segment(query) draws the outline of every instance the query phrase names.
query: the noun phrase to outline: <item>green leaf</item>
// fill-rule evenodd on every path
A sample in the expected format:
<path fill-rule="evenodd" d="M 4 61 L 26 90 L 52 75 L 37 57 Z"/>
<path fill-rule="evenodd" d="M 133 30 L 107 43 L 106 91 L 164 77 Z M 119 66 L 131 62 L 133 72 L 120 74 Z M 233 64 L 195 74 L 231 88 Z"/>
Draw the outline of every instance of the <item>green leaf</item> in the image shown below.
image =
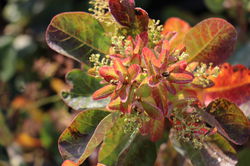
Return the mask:
<path fill-rule="evenodd" d="M 215 144 L 226 154 L 232 155 L 236 155 L 237 152 L 236 151 L 232 146 L 224 137 L 217 133 L 215 134 L 214 134 L 210 136 L 209 137 L 207 141 L 211 143 Z"/>
<path fill-rule="evenodd" d="M 93 77 L 88 75 L 85 71 L 77 69 L 74 69 L 66 75 L 66 80 L 73 85 L 73 89 L 70 91 L 72 95 L 79 96 L 86 96 L 90 95 L 94 92 L 101 87 L 98 80 L 97 79 Z"/>
<path fill-rule="evenodd" d="M 87 145 L 86 146 L 84 153 L 81 156 L 78 162 L 79 163 L 81 163 L 89 157 L 94 151 L 98 145 L 102 142 L 105 135 L 111 128 L 118 117 L 120 115 L 116 113 L 112 113 L 105 117 L 98 125 L 89 141 Z"/>
<path fill-rule="evenodd" d="M 237 162 L 236 156 L 235 155 L 235 151 L 228 141 L 218 134 L 217 133 L 215 137 L 210 137 L 207 141 L 203 142 L 203 147 L 200 149 L 195 149 L 194 146 L 188 143 L 180 142 L 176 139 L 176 132 L 173 130 L 171 130 L 170 139 L 173 145 L 176 150 L 177 151 L 184 156 L 190 159 L 192 163 L 192 165 L 197 166 L 226 166 L 224 165 L 231 166 L 235 166 Z"/>
<path fill-rule="evenodd" d="M 216 99 L 210 103 L 206 109 L 206 112 L 202 111 L 202 116 L 207 123 L 213 127 L 216 127 L 220 133 L 230 141 L 234 143 L 239 145 L 243 144 L 248 140 L 250 133 L 250 124 L 248 119 L 238 107 L 238 106 L 225 99 Z"/>
<path fill-rule="evenodd" d="M 103 143 L 101 146 L 99 153 L 98 162 L 109 166 L 113 166 L 117 165 L 118 158 L 121 153 L 125 150 L 135 138 L 137 134 L 137 126 L 134 126 L 134 130 L 130 130 L 125 132 L 126 129 L 125 124 L 128 122 L 125 122 L 125 118 L 124 117 L 118 119 L 112 128 L 107 134 L 104 139 Z"/>
<path fill-rule="evenodd" d="M 64 102 L 70 107 L 75 110 L 82 110 L 92 108 L 99 108 L 104 107 L 109 104 L 110 100 L 111 99 L 106 98 L 106 99 L 97 100 L 93 100 L 92 96 L 88 97 L 76 97 L 72 96 L 69 92 L 63 92 L 62 96 L 66 96 L 63 99 Z"/>
<path fill-rule="evenodd" d="M 203 21 L 198 24 L 191 29 L 186 35 L 184 41 L 184 43 L 186 47 L 187 52 L 189 56 L 187 59 L 188 62 L 192 62 L 196 61 L 200 62 L 209 63 L 219 64 L 225 61 L 232 53 L 234 49 L 236 42 L 237 37 L 237 33 L 234 27 L 229 23 L 223 19 L 219 18 L 211 18 Z"/>
<path fill-rule="evenodd" d="M 80 162 L 79 163 L 83 161 L 82 157 L 82 155 L 84 159 L 95 147 L 96 146 L 98 146 L 99 141 L 102 141 L 103 136 L 110 126 L 111 125 L 112 127 L 112 121 L 108 118 L 109 112 L 99 109 L 90 109 L 79 113 L 68 128 L 66 128 L 59 138 L 58 144 L 61 155 L 64 159 L 65 160 L 70 160 L 75 162 L 76 163 Z M 96 139 L 96 142 L 93 142 L 94 139 Z M 98 124 L 101 123 L 101 125 Z M 87 151 L 88 153 L 85 152 Z"/>
<path fill-rule="evenodd" d="M 139 166 L 150 166 L 154 165 L 156 158 L 156 147 L 154 143 L 150 141 L 145 137 L 138 135 L 133 141 L 119 156 L 117 165 L 120 166 L 130 166 L 134 165 Z"/>
<path fill-rule="evenodd" d="M 225 0 L 205 0 L 205 3 L 208 8 L 213 12 L 215 13 L 219 13 L 223 11 L 224 9 L 224 8 L 223 4 Z"/>
<path fill-rule="evenodd" d="M 72 84 L 73 88 L 68 92 L 62 92 L 61 96 L 62 96 L 63 101 L 70 107 L 71 107 L 75 110 L 81 110 L 87 108 L 103 107 L 107 105 L 109 101 L 108 99 L 101 100 L 97 101 L 94 101 L 91 96 L 90 98 L 89 95 L 90 95 L 94 92 L 101 87 L 98 80 L 95 78 L 90 76 L 84 71 L 78 69 L 74 69 L 66 75 L 66 78 L 69 83 Z"/>
<path fill-rule="evenodd" d="M 69 12 L 67 13 L 63 13 L 58 15 L 53 18 L 47 30 L 46 36 L 46 40 L 49 46 L 53 49 L 59 53 L 74 59 L 78 61 L 88 61 L 88 56 L 92 53 L 97 52 L 105 54 L 108 54 L 111 42 L 109 37 L 106 33 L 106 26 L 97 21 L 92 15 L 84 12 Z"/>

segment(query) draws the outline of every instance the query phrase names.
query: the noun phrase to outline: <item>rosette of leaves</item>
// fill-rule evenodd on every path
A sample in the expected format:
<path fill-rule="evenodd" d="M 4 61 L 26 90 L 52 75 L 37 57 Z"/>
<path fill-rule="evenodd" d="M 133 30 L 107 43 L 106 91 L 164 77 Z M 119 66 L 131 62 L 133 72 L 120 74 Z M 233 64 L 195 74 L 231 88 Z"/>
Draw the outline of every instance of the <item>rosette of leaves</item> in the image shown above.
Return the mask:
<path fill-rule="evenodd" d="M 226 157 L 229 151 L 235 156 L 235 151 L 227 140 L 235 144 L 242 145 L 249 139 L 249 121 L 238 107 L 239 102 L 235 102 L 240 93 L 243 103 L 249 99 L 249 94 L 242 95 L 242 91 L 249 87 L 248 78 L 240 83 L 233 81 L 229 81 L 233 88 L 228 87 L 213 77 L 223 77 L 224 69 L 219 73 L 216 65 L 220 65 L 232 54 L 237 37 L 236 29 L 225 20 L 218 18 L 211 18 L 203 21 L 191 28 L 188 23 L 177 18 L 170 18 L 163 28 L 150 19 L 144 9 L 136 8 L 134 0 L 93 0 L 93 14 L 82 12 L 72 12 L 59 14 L 53 18 L 48 28 L 46 36 L 48 45 L 57 52 L 74 59 L 83 64 L 83 69 L 74 70 L 68 74 L 66 78 L 74 86 L 70 91 L 62 93 L 63 100 L 71 107 L 81 111 L 59 138 L 59 151 L 65 161 L 63 165 L 81 165 L 94 151 L 98 150 L 98 163 L 110 166 L 115 165 L 154 165 L 157 149 L 157 141 L 167 139 L 162 136 L 168 134 L 170 126 L 177 133 L 173 140 L 180 142 L 180 148 L 187 149 L 187 145 L 182 142 L 190 143 L 202 151 L 197 151 L 199 157 L 204 159 L 204 154 L 211 157 L 213 151 L 220 149 L 221 153 Z M 206 161 L 196 162 L 191 159 L 193 165 L 205 165 Z M 218 133 L 219 137 L 214 140 L 210 136 Z M 93 65 L 86 61 L 91 53 L 90 61 Z M 235 74 L 233 80 L 241 77 Z M 220 161 L 216 161 L 216 165 L 221 165 Z M 231 93 L 238 90 L 239 94 Z M 230 76 L 223 81 L 229 80 Z M 223 91 L 228 94 L 224 95 Z"/>

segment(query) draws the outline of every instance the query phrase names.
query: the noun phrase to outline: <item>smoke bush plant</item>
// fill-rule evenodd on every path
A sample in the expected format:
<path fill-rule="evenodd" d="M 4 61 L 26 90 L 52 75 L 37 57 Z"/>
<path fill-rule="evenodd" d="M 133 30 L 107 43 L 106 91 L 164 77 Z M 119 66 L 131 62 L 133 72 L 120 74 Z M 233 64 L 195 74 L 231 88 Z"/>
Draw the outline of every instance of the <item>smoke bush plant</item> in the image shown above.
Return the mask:
<path fill-rule="evenodd" d="M 193 165 L 201 165 L 205 163 L 209 165 L 221 165 L 225 164 L 234 165 L 238 162 L 233 156 L 236 152 L 229 142 L 239 145 L 244 144 L 248 139 L 250 129 L 248 120 L 238 107 L 250 99 L 250 71 L 245 67 L 241 65 L 232 66 L 226 63 L 222 64 L 231 54 L 234 48 L 237 36 L 235 28 L 228 22 L 220 18 L 209 18 L 192 27 L 184 21 L 177 18 L 169 18 L 163 27 L 158 21 L 150 19 L 146 11 L 135 7 L 134 0 L 93 0 L 89 2 L 94 6 L 90 10 L 91 14 L 83 12 L 71 12 L 59 14 L 53 18 L 47 30 L 46 39 L 49 46 L 57 52 L 81 62 L 84 68 L 74 70 L 67 74 L 66 78 L 72 85 L 72 89 L 61 93 L 62 99 L 72 108 L 80 111 L 69 127 L 63 132 L 59 139 L 59 150 L 65 161 L 62 165 L 81 165 L 97 148 L 98 152 L 98 162 L 107 166 L 120 165 L 137 165 L 149 166 L 154 165 L 157 155 L 157 143 L 168 140 L 165 135 L 170 135 L 169 139 L 175 148 L 188 151 L 192 150 L 192 156 L 186 153 L 186 157 L 190 157 Z M 220 154 L 220 158 L 211 152 L 215 151 Z"/>

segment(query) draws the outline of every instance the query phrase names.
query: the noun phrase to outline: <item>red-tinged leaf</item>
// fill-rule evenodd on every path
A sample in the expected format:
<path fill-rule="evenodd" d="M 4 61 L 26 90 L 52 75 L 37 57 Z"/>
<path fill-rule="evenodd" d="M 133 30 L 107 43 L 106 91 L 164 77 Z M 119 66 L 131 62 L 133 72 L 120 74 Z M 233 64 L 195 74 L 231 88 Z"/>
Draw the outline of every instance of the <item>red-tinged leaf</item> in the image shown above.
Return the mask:
<path fill-rule="evenodd" d="M 193 80 L 194 76 L 192 74 L 186 73 L 170 73 L 170 75 L 168 79 L 170 82 L 178 84 L 184 84 L 191 83 Z"/>
<path fill-rule="evenodd" d="M 143 32 L 147 31 L 149 22 L 149 18 L 148 13 L 144 10 L 140 8 L 135 8 L 135 17 L 136 19 L 134 27 L 135 25 L 135 29 L 139 29 L 139 33 L 142 32 Z"/>
<path fill-rule="evenodd" d="M 119 97 L 113 100 L 108 104 L 108 108 L 112 110 L 120 110 L 121 104 L 121 100 Z"/>
<path fill-rule="evenodd" d="M 186 47 L 187 53 L 190 55 L 187 59 L 188 62 L 195 62 L 195 61 L 207 63 L 219 64 L 225 61 L 232 53 L 235 46 L 237 37 L 237 33 L 234 27 L 229 23 L 223 19 L 219 18 L 211 18 L 203 21 L 198 24 L 189 31 L 186 35 L 184 41 Z"/>
<path fill-rule="evenodd" d="M 142 52 L 146 65 L 148 71 L 151 75 L 154 74 L 154 69 L 152 68 L 151 61 L 152 59 L 156 59 L 155 55 L 154 55 L 153 51 L 146 47 L 144 47 L 142 51 Z"/>
<path fill-rule="evenodd" d="M 148 85 L 151 87 L 156 87 L 160 82 L 161 81 L 154 76 L 150 76 L 148 79 Z"/>
<path fill-rule="evenodd" d="M 100 76 L 101 76 L 108 82 L 112 81 L 110 80 L 115 80 L 119 79 L 119 77 L 116 73 L 113 67 L 108 66 L 104 66 L 99 68 L 99 72 Z"/>
<path fill-rule="evenodd" d="M 109 54 L 109 49 L 111 45 L 111 40 L 106 34 L 107 30 L 104 25 L 100 23 L 90 14 L 83 12 L 69 12 L 67 13 L 63 13 L 58 15 L 53 18 L 50 24 L 47 29 L 46 36 L 46 40 L 48 45 L 54 50 L 61 54 L 74 59 L 78 61 L 84 61 L 88 62 L 88 57 L 87 53 L 92 53 L 94 52 L 89 50 L 94 50 L 101 53 L 105 54 Z M 109 30 L 110 32 L 110 27 Z"/>
<path fill-rule="evenodd" d="M 161 82 L 163 87 L 164 88 L 168 91 L 174 95 L 177 93 L 176 90 L 177 89 L 173 86 L 175 85 L 173 85 L 167 81 L 163 81 Z"/>
<path fill-rule="evenodd" d="M 158 120 L 163 118 L 163 115 L 161 111 L 158 107 L 151 103 L 146 101 L 141 101 L 142 106 L 146 113 L 152 118 Z"/>
<path fill-rule="evenodd" d="M 131 86 L 127 85 L 128 86 L 124 85 L 123 85 L 119 92 L 119 95 L 121 99 L 121 102 L 124 103 L 126 102 L 129 96 Z"/>
<path fill-rule="evenodd" d="M 116 87 L 115 85 L 107 85 L 94 92 L 94 94 L 92 96 L 94 100 L 97 100 L 102 99 L 107 97 L 113 93 Z"/>
<path fill-rule="evenodd" d="M 148 78 L 144 79 L 142 83 L 140 85 L 136 90 L 136 95 L 141 97 L 145 97 L 145 98 L 150 96 L 151 94 L 151 88 L 148 84 L 148 79 L 146 79 Z"/>
<path fill-rule="evenodd" d="M 183 20 L 180 19 L 175 17 L 171 17 L 173 18 L 170 18 L 165 22 L 164 27 L 163 34 L 165 34 L 165 35 L 170 32 L 175 32 L 177 33 L 174 38 L 170 41 L 171 49 L 172 49 L 179 46 L 183 44 L 184 38 L 186 34 L 190 29 L 191 28 L 189 24 Z"/>
<path fill-rule="evenodd" d="M 70 160 L 80 165 L 83 161 L 86 156 L 89 156 L 94 149 L 98 146 L 103 139 L 104 136 L 106 132 L 110 126 L 108 125 L 112 124 L 112 119 L 110 119 L 110 121 L 103 120 L 111 113 L 106 110 L 98 109 L 90 109 L 81 112 L 77 115 L 68 128 L 67 127 L 61 135 L 58 141 L 58 146 L 61 156 L 66 160 Z M 98 125 L 100 124 L 98 123 L 102 124 L 104 125 Z"/>
<path fill-rule="evenodd" d="M 226 63 L 220 67 L 220 74 L 215 78 L 211 78 L 212 82 L 213 81 L 214 85 L 210 88 L 205 89 L 199 92 L 200 99 L 206 103 L 208 103 L 217 98 L 225 98 L 238 105 L 242 104 L 250 100 L 250 70 L 246 68 L 246 67 L 242 65 L 238 65 L 232 66 L 230 64 Z"/>
<path fill-rule="evenodd" d="M 134 64 L 130 66 L 128 70 L 129 79 L 132 81 L 134 81 L 141 71 L 141 67 L 139 65 L 135 64 Z"/>
<path fill-rule="evenodd" d="M 206 112 L 202 111 L 201 110 L 201 114 L 205 121 L 210 125 L 217 128 L 220 134 L 221 134 L 225 137 L 230 141 L 236 144 L 241 145 L 245 143 L 248 139 L 250 134 L 250 125 L 249 121 L 240 109 L 234 104 L 225 99 L 217 99 L 210 103 L 206 109 Z"/>
<path fill-rule="evenodd" d="M 165 123 L 164 118 L 162 118 L 158 120 L 152 119 L 150 119 L 150 121 L 143 124 L 143 126 L 140 130 L 141 133 L 147 135 L 149 135 L 150 139 L 154 142 L 160 139 L 161 138 L 162 138 L 164 130 Z"/>
<path fill-rule="evenodd" d="M 116 60 L 115 62 L 114 60 L 114 67 L 116 74 L 125 78 L 126 77 L 128 73 L 126 72 L 128 72 L 126 67 L 124 66 L 120 60 Z"/>
<path fill-rule="evenodd" d="M 169 40 L 164 40 L 162 44 L 161 53 L 160 52 L 159 60 L 163 63 L 167 61 L 168 60 L 168 56 L 170 49 L 170 45 L 168 41 Z"/>
<path fill-rule="evenodd" d="M 130 64 L 131 63 L 132 64 L 136 64 L 140 65 L 141 63 L 141 55 L 139 54 L 134 54 L 131 58 Z"/>
<path fill-rule="evenodd" d="M 120 0 L 109 0 L 109 6 L 111 13 L 118 23 L 124 26 L 126 26 L 130 27 L 131 25 L 134 21 L 134 5 L 132 1 L 130 3 L 128 0 L 124 0 L 124 2 L 120 2 Z"/>
<path fill-rule="evenodd" d="M 184 72 L 187 66 L 187 62 L 185 61 L 179 61 L 171 65 L 167 68 L 167 72 L 170 72 L 168 73 L 172 72 L 176 72 L 176 73 L 180 72 Z"/>
<path fill-rule="evenodd" d="M 78 166 L 78 164 L 74 163 L 74 162 L 69 160 L 65 160 L 61 166 Z"/>

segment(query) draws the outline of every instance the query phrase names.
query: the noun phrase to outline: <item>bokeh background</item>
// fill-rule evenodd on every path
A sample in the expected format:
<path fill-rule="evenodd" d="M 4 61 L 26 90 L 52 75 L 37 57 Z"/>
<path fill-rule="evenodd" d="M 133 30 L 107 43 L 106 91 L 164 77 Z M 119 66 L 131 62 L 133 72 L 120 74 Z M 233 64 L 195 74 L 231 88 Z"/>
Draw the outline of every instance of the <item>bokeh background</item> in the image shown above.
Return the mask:
<path fill-rule="evenodd" d="M 49 23 L 53 16 L 61 12 L 74 11 L 86 11 L 89 7 L 88 0 L 0 0 L 0 166 L 59 166 L 62 162 L 57 147 L 57 140 L 60 134 L 69 123 L 76 113 L 72 110 L 65 106 L 58 95 L 61 90 L 68 87 L 64 80 L 65 74 L 73 68 L 78 68 L 81 66 L 70 59 L 64 57 L 49 49 L 45 42 L 44 34 Z M 183 19 L 193 25 L 206 18 L 211 17 L 221 17 L 226 19 L 236 27 L 239 33 L 238 44 L 233 56 L 228 61 L 233 64 L 243 64 L 250 67 L 250 33 L 249 29 L 250 17 L 250 0 L 137 0 L 136 5 L 146 10 L 151 18 L 158 19 L 163 24 L 168 17 L 178 17 Z M 250 143 L 243 146 L 238 147 L 240 160 L 238 165 L 243 166 L 248 166 L 250 162 Z M 89 162 L 84 165 L 91 165 Z"/>

